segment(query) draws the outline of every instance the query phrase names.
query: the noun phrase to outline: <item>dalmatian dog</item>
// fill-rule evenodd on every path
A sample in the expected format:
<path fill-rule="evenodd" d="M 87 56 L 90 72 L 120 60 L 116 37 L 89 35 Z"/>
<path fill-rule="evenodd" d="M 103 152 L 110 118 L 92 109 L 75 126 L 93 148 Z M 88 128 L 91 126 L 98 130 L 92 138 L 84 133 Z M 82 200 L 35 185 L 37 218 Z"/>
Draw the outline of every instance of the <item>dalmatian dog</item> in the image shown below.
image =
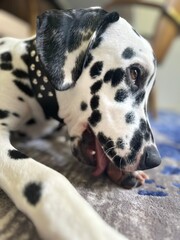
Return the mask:
<path fill-rule="evenodd" d="M 32 221 L 43 239 L 73 239 L 83 240 L 94 239 L 126 239 L 122 235 L 108 226 L 77 192 L 64 176 L 20 152 L 11 145 L 10 136 L 11 132 L 22 132 L 31 137 L 44 136 L 60 124 L 62 126 L 66 125 L 72 147 L 73 155 L 81 161 L 94 166 L 93 176 L 98 176 L 105 173 L 115 182 L 125 188 L 130 188 L 141 185 L 148 176 L 142 170 L 158 166 L 161 160 L 154 141 L 147 114 L 147 106 L 148 96 L 154 83 L 156 72 L 156 61 L 149 43 L 141 36 L 122 18 L 115 12 L 109 13 L 98 7 L 85 9 L 60 11 L 56 10 L 48 10 L 37 18 L 37 35 L 29 39 L 22 40 L 10 38 L 1 38 L 0 43 L 0 179 L 0 186 L 8 195 L 19 209 L 27 215 Z"/>

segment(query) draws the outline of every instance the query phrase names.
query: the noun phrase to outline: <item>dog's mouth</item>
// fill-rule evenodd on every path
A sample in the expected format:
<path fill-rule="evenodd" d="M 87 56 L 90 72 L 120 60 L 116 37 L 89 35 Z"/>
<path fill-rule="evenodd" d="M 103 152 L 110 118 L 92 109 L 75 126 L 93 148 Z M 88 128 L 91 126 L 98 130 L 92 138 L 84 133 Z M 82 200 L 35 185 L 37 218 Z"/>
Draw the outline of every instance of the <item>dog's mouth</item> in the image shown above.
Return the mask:
<path fill-rule="evenodd" d="M 108 173 L 108 169 L 111 168 L 112 174 L 117 174 L 117 172 L 120 173 L 120 169 L 117 168 L 110 160 L 106 155 L 99 141 L 89 126 L 88 126 L 84 132 L 83 131 L 82 137 L 78 144 L 78 149 L 76 149 L 75 154 L 76 157 L 82 162 L 95 167 L 95 168 L 92 174 L 95 176 L 99 176 L 100 175 L 104 172 L 107 171 Z"/>
<path fill-rule="evenodd" d="M 102 174 L 105 170 L 106 169 L 108 164 L 110 161 L 106 155 L 105 154 L 97 138 L 94 134 L 90 127 L 88 126 L 86 130 L 83 132 L 81 141 L 79 143 L 79 148 L 81 152 L 85 162 L 88 164 L 95 166 L 95 169 L 93 173 L 94 176 L 98 176 Z"/>

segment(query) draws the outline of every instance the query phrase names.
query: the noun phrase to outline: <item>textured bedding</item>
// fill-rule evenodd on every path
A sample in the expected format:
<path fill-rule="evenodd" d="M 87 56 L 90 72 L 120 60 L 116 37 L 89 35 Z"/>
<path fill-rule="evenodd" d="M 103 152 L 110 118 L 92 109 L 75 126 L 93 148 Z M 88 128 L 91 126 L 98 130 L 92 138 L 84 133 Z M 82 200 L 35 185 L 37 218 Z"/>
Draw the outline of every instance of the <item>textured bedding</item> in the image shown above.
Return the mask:
<path fill-rule="evenodd" d="M 132 190 L 125 190 L 120 188 L 109 180 L 105 175 L 97 178 L 90 175 L 93 169 L 78 162 L 73 158 L 68 145 L 63 136 L 56 136 L 52 139 L 47 139 L 41 140 L 39 139 L 28 142 L 24 141 L 24 143 L 16 142 L 16 146 L 25 153 L 65 175 L 75 187 L 82 196 L 92 205 L 105 221 L 129 238 L 130 240 L 139 239 L 159 239 L 176 240 L 180 239 L 180 115 L 168 112 L 160 112 L 157 120 L 151 119 L 151 124 L 153 128 L 156 140 L 162 159 L 162 164 L 157 168 L 146 171 L 149 175 L 150 179 L 146 181 L 145 185 Z M 40 239 L 33 225 L 14 205 L 4 192 L 0 189 L 0 240 L 15 239 L 21 240 L 23 239 L 36 240 Z M 61 218 L 58 223 L 61 224 Z"/>

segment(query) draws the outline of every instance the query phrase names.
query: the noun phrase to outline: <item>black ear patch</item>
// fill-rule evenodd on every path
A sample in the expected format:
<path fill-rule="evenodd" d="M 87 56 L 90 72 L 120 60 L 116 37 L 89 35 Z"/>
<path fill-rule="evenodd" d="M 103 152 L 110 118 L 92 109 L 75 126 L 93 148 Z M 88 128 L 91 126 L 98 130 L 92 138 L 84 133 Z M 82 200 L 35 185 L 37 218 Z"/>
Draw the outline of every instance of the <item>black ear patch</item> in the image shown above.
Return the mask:
<path fill-rule="evenodd" d="M 69 10 L 64 11 L 56 10 L 51 10 L 47 11 L 38 17 L 37 22 L 37 34 L 36 41 L 37 51 L 46 74 L 54 88 L 58 90 L 65 90 L 75 85 L 75 83 L 81 74 L 83 68 L 87 66 L 92 59 L 92 55 L 89 55 L 89 51 L 100 43 L 101 34 L 105 31 L 108 26 L 119 19 L 119 14 L 114 12 L 112 13 L 108 13 L 100 8 L 89 9 Z M 81 47 L 83 42 L 84 42 L 87 41 L 88 48 L 85 45 L 83 50 L 82 46 L 79 55 L 78 55 L 74 66 L 69 66 L 65 70 L 65 64 L 66 60 L 71 53 Z M 92 40 L 90 40 L 94 32 L 96 32 L 95 36 Z"/>

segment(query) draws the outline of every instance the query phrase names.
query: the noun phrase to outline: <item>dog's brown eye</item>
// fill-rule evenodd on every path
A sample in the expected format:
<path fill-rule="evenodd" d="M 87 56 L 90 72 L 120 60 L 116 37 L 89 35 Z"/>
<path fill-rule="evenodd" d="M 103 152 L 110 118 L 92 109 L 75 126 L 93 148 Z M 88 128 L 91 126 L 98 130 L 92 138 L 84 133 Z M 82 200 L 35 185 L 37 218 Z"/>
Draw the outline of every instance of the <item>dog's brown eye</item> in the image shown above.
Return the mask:
<path fill-rule="evenodd" d="M 132 81 L 136 84 L 136 81 L 139 79 L 140 75 L 140 69 L 136 67 L 131 67 L 130 70 L 130 76 Z"/>

